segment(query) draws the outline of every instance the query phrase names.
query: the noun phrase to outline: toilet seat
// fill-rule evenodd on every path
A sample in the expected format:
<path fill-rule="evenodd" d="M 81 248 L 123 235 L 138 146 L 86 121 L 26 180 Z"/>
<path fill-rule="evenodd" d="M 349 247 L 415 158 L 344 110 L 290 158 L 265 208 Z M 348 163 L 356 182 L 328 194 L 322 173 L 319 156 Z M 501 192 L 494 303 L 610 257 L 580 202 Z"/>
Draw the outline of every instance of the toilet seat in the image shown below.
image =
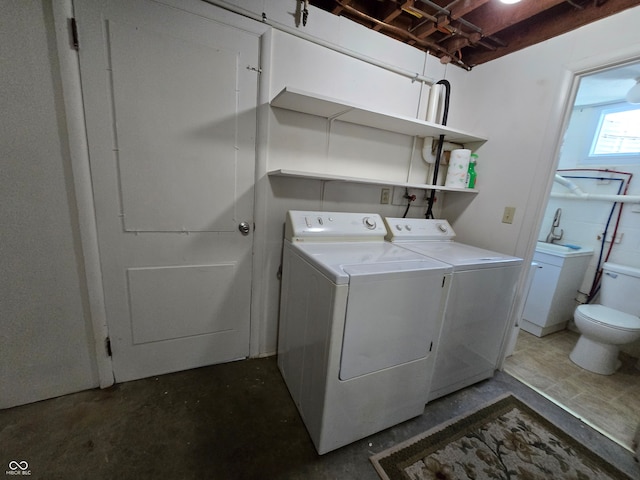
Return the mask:
<path fill-rule="evenodd" d="M 635 331 L 640 330 L 640 317 L 623 312 L 598 304 L 589 305 L 585 304 L 578 307 L 575 313 L 586 321 L 590 321 L 603 326 L 624 331 Z"/>

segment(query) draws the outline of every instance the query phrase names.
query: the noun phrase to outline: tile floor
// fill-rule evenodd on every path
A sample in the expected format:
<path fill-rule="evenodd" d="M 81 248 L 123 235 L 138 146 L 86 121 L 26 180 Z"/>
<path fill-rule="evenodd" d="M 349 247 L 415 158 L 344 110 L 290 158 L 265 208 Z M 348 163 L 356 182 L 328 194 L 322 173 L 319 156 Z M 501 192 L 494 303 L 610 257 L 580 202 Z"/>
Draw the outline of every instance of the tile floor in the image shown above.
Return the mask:
<path fill-rule="evenodd" d="M 580 368 L 569 359 L 569 354 L 577 341 L 579 334 L 568 329 L 540 338 L 524 331 L 520 332 L 513 355 L 507 358 L 503 370 L 538 391 L 625 447 L 631 449 L 632 439 L 640 423 L 640 370 L 635 368 L 636 359 L 621 353 L 622 367 L 614 374 L 609 376 L 599 375 Z"/>

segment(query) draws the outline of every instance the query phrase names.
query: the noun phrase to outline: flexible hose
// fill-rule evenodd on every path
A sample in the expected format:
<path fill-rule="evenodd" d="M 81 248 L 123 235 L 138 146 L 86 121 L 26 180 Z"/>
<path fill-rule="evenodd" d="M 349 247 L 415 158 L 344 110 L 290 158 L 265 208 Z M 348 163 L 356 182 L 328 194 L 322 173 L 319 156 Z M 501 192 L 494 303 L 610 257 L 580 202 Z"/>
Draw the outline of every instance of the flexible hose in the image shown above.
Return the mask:
<path fill-rule="evenodd" d="M 451 86 L 449 81 L 443 79 L 435 83 L 438 84 L 444 85 L 445 89 L 445 101 L 442 121 L 442 125 L 446 126 L 448 117 L 450 94 Z M 444 135 L 440 135 L 439 138 L 432 182 L 433 186 L 437 184 L 438 175 L 442 152 L 444 141 Z M 435 201 L 435 189 L 431 189 L 428 201 L 428 207 L 425 216 L 427 218 L 433 218 L 433 205 Z"/>
<path fill-rule="evenodd" d="M 587 298 L 587 303 L 589 303 L 594 299 L 600 288 L 600 283 L 602 275 L 602 266 L 608 259 L 611 253 L 617 233 L 624 204 L 614 201 L 607 220 L 602 238 L 595 274 Z M 616 181 L 620 182 L 618 189 L 618 195 L 625 194 L 628 190 L 631 179 L 633 175 L 629 172 L 606 170 L 608 169 L 568 169 L 557 171 L 561 172 L 568 171 L 580 172 L 585 171 L 589 172 L 608 173 L 612 173 L 626 175 L 628 179 L 618 178 L 596 177 L 592 176 L 562 175 L 563 178 L 609 181 Z M 606 254 L 604 254 L 607 236 L 612 219 L 617 205 L 619 205 L 618 215 L 612 236 L 612 241 Z M 624 193 L 622 191 L 624 186 Z"/>

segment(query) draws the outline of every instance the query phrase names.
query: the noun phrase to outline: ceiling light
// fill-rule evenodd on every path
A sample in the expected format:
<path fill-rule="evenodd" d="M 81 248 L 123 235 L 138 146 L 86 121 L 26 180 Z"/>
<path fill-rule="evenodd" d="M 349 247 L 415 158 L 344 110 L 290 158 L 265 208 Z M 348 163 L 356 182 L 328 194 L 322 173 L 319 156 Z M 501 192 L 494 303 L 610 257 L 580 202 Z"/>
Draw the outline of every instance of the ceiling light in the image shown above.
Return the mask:
<path fill-rule="evenodd" d="M 640 104 L 640 78 L 636 79 L 636 84 L 627 92 L 626 97 L 625 96 L 627 102 L 633 104 Z"/>
<path fill-rule="evenodd" d="M 514 4 L 520 2 L 520 0 L 499 0 L 504 4 Z"/>

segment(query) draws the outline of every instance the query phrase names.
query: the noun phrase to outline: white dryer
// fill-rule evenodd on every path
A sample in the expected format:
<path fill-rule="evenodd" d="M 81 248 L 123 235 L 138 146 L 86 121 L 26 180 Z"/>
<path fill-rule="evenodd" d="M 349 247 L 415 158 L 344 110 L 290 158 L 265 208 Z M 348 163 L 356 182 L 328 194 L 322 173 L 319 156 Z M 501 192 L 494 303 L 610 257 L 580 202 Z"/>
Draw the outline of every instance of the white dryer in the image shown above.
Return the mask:
<path fill-rule="evenodd" d="M 386 238 L 394 244 L 449 264 L 453 267 L 452 281 L 441 334 L 439 339 L 435 365 L 428 400 L 432 400 L 482 380 L 493 376 L 508 331 L 510 314 L 514 302 L 516 289 L 522 263 L 522 259 L 464 244 L 454 241 L 455 233 L 446 220 L 395 218 L 384 218 L 389 233 Z"/>
<path fill-rule="evenodd" d="M 322 454 L 422 414 L 429 390 L 437 340 L 440 331 L 452 268 L 448 265 L 383 241 L 386 231 L 382 218 L 375 214 L 289 211 L 286 217 L 278 346 L 278 366 L 318 452 Z"/>

